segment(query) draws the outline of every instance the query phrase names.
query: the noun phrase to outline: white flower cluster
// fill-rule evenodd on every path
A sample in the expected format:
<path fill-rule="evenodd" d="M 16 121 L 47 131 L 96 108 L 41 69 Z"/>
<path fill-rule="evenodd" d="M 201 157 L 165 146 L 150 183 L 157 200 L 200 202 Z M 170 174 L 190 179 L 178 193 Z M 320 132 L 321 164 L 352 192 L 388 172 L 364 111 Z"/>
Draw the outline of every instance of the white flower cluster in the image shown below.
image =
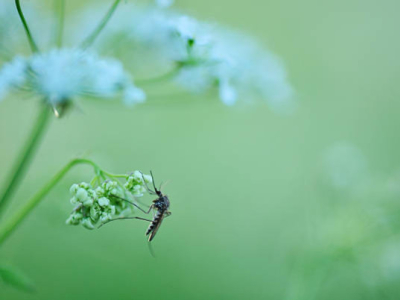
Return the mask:
<path fill-rule="evenodd" d="M 261 47 L 252 39 L 245 35 L 216 26 L 201 22 L 190 17 L 155 7 L 147 7 L 133 6 L 131 11 L 127 4 L 123 11 L 110 24 L 110 37 L 124 35 L 135 42 L 135 47 L 131 47 L 131 52 L 141 46 L 147 49 L 154 54 L 150 62 L 157 60 L 179 70 L 174 80 L 184 88 L 194 92 L 200 92 L 208 90 L 214 87 L 218 87 L 220 99 L 227 105 L 234 105 L 239 98 L 263 97 L 275 110 L 285 110 L 293 108 L 293 91 L 287 80 L 285 70 L 281 62 L 277 57 Z"/>
<path fill-rule="evenodd" d="M 45 98 L 51 105 L 55 106 L 69 101 L 78 96 L 89 96 L 103 98 L 111 98 L 122 95 L 125 103 L 130 104 L 142 102 L 145 100 L 145 93 L 134 85 L 132 81 L 120 62 L 114 59 L 106 58 L 100 58 L 95 54 L 79 49 L 55 49 L 46 53 L 40 54 L 35 54 L 27 58 L 17 56 L 10 62 L 5 64 L 0 70 L 0 100 L 12 89 L 28 90 Z"/>
<path fill-rule="evenodd" d="M 117 217 L 133 215 L 134 210 L 134 206 L 128 202 L 127 196 L 132 195 L 135 197 L 141 197 L 146 190 L 142 176 L 140 172 L 136 171 L 128 177 L 124 187 L 118 181 L 107 180 L 97 187 L 92 187 L 90 184 L 83 182 L 79 184 L 73 184 L 70 189 L 71 196 L 70 203 L 75 206 L 73 211 L 65 223 L 71 225 L 82 225 L 88 229 L 94 229 L 96 224 L 101 224 Z M 152 182 L 151 176 L 143 175 L 147 184 Z M 127 199 L 127 201 L 122 200 Z"/>

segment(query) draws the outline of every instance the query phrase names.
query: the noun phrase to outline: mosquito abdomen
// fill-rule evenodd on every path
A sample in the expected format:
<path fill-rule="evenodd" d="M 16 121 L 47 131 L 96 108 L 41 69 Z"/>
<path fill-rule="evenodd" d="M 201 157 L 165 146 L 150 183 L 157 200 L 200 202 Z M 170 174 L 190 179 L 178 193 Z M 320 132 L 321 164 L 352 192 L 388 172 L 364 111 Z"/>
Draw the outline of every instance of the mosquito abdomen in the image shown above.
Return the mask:
<path fill-rule="evenodd" d="M 164 211 L 156 211 L 156 213 L 153 219 L 146 232 L 146 236 L 150 234 L 156 227 L 157 229 L 157 227 L 161 221 L 164 213 Z"/>

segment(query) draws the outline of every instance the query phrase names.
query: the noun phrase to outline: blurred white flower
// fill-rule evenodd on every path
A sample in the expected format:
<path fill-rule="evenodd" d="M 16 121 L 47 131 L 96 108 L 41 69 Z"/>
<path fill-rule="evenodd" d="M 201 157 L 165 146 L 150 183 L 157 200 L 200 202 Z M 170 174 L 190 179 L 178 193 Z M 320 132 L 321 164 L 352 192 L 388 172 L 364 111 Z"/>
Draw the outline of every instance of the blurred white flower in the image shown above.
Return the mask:
<path fill-rule="evenodd" d="M 328 150 L 325 156 L 325 170 L 330 184 L 337 189 L 346 189 L 348 188 L 355 189 L 359 184 L 364 182 L 369 174 L 367 160 L 361 151 L 355 146 L 349 143 L 342 142 L 334 145 Z"/>
<path fill-rule="evenodd" d="M 398 281 L 400 278 L 400 245 L 399 241 L 389 241 L 384 247 L 381 254 L 380 259 L 380 264 L 383 274 L 387 280 Z"/>
<path fill-rule="evenodd" d="M 216 25 L 198 21 L 191 17 L 167 10 L 149 6 L 144 7 L 127 4 L 110 22 L 107 29 L 103 36 L 103 46 L 106 50 L 110 43 L 117 41 L 122 45 L 120 50 L 128 52 L 128 57 L 135 57 L 138 52 L 141 56 L 141 63 L 145 62 L 147 66 L 158 64 L 161 75 L 165 70 L 176 69 L 174 80 L 178 85 L 192 92 L 204 92 L 215 87 L 219 90 L 219 95 L 223 103 L 231 105 L 240 100 L 249 100 L 262 97 L 275 112 L 289 112 L 295 108 L 294 92 L 287 80 L 286 73 L 281 60 L 246 35 L 226 29 Z"/>
<path fill-rule="evenodd" d="M 17 56 L 13 61 L 4 64 L 0 71 L 0 100 L 7 96 L 11 89 L 21 86 L 25 83 L 27 67 L 26 61 L 24 58 Z"/>
<path fill-rule="evenodd" d="M 112 98 L 121 95 L 124 97 L 124 101 L 131 104 L 144 101 L 145 95 L 139 88 L 135 87 L 129 76 L 119 61 L 114 59 L 106 58 L 101 58 L 92 53 L 78 49 L 55 49 L 46 53 L 40 54 L 35 54 L 25 59 L 18 57 L 0 69 L 0 96 L 4 95 L 10 88 L 15 87 L 23 89 L 27 88 L 33 92 L 43 97 L 52 105 L 57 105 L 69 101 L 78 96 L 90 96 L 102 98 Z"/>

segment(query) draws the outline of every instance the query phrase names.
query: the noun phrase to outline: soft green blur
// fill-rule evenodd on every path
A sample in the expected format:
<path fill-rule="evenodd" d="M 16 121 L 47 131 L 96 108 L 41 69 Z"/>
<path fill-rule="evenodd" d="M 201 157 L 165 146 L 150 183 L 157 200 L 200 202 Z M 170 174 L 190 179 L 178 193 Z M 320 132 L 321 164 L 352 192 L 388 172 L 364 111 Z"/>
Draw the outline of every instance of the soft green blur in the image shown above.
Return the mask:
<path fill-rule="evenodd" d="M 157 258 L 151 257 L 144 234 L 147 223 L 135 220 L 116 222 L 95 231 L 64 225 L 71 209 L 68 190 L 72 183 L 89 180 L 93 174 L 89 167 L 78 167 L 65 178 L 11 236 L 0 250 L 0 261 L 15 265 L 33 279 L 37 287 L 37 293 L 28 294 L 0 285 L 0 299 L 281 299 L 294 300 L 327 299 L 400 299 L 400 176 L 396 175 L 400 169 L 399 109 L 400 41 L 398 37 L 400 2 L 393 0 L 279 1 L 178 0 L 175 6 L 201 19 L 215 21 L 250 33 L 262 41 L 283 59 L 299 99 L 298 109 L 293 116 L 280 116 L 272 113 L 266 105 L 227 108 L 212 95 L 192 96 L 185 94 L 149 98 L 149 102 L 129 110 L 118 102 L 84 101 L 63 119 L 54 120 L 20 189 L 14 198 L 10 213 L 35 192 L 72 158 L 83 155 L 94 160 L 105 169 L 117 173 L 135 170 L 153 170 L 156 182 L 169 181 L 164 190 L 170 196 L 172 216 L 165 221 L 153 243 Z M 4 181 L 38 111 L 35 101 L 14 98 L 0 103 L 0 183 Z M 329 184 L 324 166 L 324 158 L 331 147 L 342 142 L 352 144 L 362 152 L 368 162 L 368 179 L 354 189 L 335 189 Z M 81 6 L 83 1 L 68 0 L 68 12 Z"/>

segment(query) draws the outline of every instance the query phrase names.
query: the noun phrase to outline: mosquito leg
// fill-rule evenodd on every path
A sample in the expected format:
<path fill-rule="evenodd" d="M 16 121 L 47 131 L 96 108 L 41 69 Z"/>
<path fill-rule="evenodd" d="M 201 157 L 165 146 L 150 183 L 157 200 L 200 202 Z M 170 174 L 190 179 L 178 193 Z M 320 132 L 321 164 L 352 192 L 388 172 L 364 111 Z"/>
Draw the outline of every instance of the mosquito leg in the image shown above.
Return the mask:
<path fill-rule="evenodd" d="M 144 203 L 138 199 L 139 198 L 134 197 L 135 201 L 142 206 L 147 207 L 145 208 L 150 208 L 150 206 Z"/>
<path fill-rule="evenodd" d="M 139 217 L 120 217 L 118 218 L 112 219 L 105 222 L 101 224 L 98 228 L 98 229 L 102 227 L 104 225 L 113 221 L 120 220 L 135 219 L 142 220 L 150 222 L 152 222 L 152 220 L 147 219 Z"/>
<path fill-rule="evenodd" d="M 148 211 L 147 212 L 144 210 L 139 206 L 133 202 L 130 201 L 115 195 L 112 195 L 112 197 L 116 198 L 123 201 L 127 202 L 136 207 L 141 211 L 146 214 L 150 214 L 149 213 L 153 208 L 152 204 L 151 206 L 150 206 Z"/>

